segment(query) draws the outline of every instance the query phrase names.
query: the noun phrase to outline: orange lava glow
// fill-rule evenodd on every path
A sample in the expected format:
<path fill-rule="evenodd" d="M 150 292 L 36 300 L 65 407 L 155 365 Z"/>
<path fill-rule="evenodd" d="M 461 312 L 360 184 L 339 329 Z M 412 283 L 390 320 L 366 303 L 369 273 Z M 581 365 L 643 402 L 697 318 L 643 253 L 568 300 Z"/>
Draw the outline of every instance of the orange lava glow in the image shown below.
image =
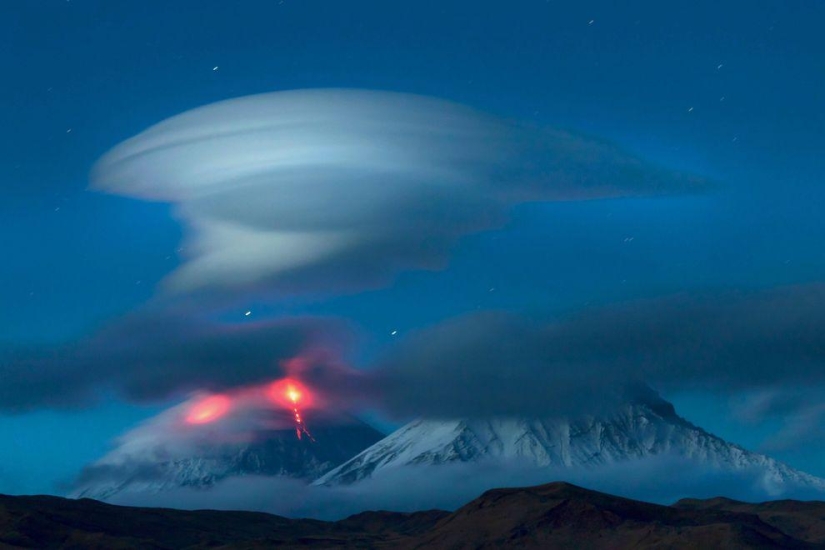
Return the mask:
<path fill-rule="evenodd" d="M 294 378 L 285 378 L 272 383 L 267 391 L 268 398 L 277 405 L 288 409 L 292 411 L 295 427 L 296 436 L 300 441 L 305 435 L 310 441 L 315 442 L 314 438 L 307 428 L 299 411 L 299 407 L 305 407 L 311 405 L 311 395 L 307 388 Z"/>
<path fill-rule="evenodd" d="M 311 394 L 303 384 L 294 378 L 285 378 L 272 383 L 267 390 L 267 395 L 270 400 L 276 404 L 285 408 L 292 409 L 297 406 L 304 408 L 311 406 L 312 400 Z"/>
<path fill-rule="evenodd" d="M 230 399 L 223 395 L 214 395 L 200 401 L 192 406 L 186 417 L 186 422 L 193 424 L 204 424 L 212 422 L 220 418 L 226 414 L 230 407 Z"/>

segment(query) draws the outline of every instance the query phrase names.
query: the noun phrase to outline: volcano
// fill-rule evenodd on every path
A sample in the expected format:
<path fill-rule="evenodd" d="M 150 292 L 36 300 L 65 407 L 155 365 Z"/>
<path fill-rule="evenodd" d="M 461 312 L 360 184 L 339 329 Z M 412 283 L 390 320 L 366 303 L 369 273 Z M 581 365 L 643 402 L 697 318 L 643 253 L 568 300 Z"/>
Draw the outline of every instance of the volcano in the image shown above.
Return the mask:
<path fill-rule="evenodd" d="M 565 470 L 596 473 L 616 465 L 630 465 L 659 457 L 678 460 L 690 467 L 692 471 L 707 471 L 730 477 L 747 475 L 763 494 L 774 497 L 795 494 L 825 495 L 825 480 L 794 469 L 765 455 L 749 451 L 707 432 L 678 415 L 671 404 L 650 389 L 610 412 L 573 418 L 511 418 L 432 420 L 421 419 L 409 423 L 318 479 L 316 485 L 330 486 L 355 484 L 369 479 L 416 469 L 420 475 L 423 467 L 437 468 L 452 465 L 455 472 L 461 472 L 460 464 L 500 465 L 499 471 L 506 471 L 511 464 L 528 465 L 536 471 L 558 476 Z M 490 478 L 489 489 L 503 481 Z"/>
<path fill-rule="evenodd" d="M 158 493 L 178 488 L 207 489 L 227 478 L 250 476 L 282 476 L 310 481 L 317 478 L 382 438 L 383 434 L 361 421 L 346 415 L 315 414 L 308 417 L 313 427 L 314 439 L 296 437 L 295 428 L 290 425 L 290 416 L 285 423 L 281 413 L 271 413 L 277 417 L 271 428 L 260 427 L 233 439 L 230 427 L 221 433 L 205 428 L 194 439 L 182 442 L 156 438 L 151 424 L 128 433 L 112 451 L 83 470 L 70 496 L 77 498 L 92 498 L 106 501 L 124 492 L 141 493 Z"/>

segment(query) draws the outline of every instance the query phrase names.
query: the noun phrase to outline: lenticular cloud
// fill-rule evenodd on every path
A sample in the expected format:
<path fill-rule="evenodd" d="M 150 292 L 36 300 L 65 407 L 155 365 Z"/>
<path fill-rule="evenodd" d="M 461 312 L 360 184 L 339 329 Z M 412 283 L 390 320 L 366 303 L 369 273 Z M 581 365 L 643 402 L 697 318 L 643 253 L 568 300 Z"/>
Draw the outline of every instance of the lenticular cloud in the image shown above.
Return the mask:
<path fill-rule="evenodd" d="M 167 119 L 115 147 L 98 161 L 92 172 L 93 188 L 139 199 L 174 203 L 187 228 L 186 261 L 165 283 L 173 292 L 222 291 L 249 287 L 282 292 L 358 289 L 382 284 L 402 269 L 432 269 L 442 266 L 452 245 L 463 235 L 502 224 L 511 205 L 529 201 L 566 200 L 681 192 L 702 186 L 697 179 L 655 168 L 609 144 L 559 130 L 537 129 L 496 118 L 450 102 L 406 94 L 351 90 L 302 90 L 248 96 L 207 105 Z"/>

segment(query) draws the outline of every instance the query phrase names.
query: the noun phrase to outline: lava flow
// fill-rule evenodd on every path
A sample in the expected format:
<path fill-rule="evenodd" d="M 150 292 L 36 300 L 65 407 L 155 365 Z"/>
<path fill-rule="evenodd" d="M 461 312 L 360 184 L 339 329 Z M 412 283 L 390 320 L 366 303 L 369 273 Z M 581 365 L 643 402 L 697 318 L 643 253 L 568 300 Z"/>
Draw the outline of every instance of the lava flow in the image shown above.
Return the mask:
<path fill-rule="evenodd" d="M 295 423 L 296 436 L 300 440 L 305 435 L 309 440 L 315 442 L 314 438 L 305 425 L 299 410 L 299 404 L 309 401 L 309 393 L 300 383 L 293 379 L 287 378 L 278 381 L 272 384 L 269 394 L 272 399 L 278 403 L 291 409 Z"/>

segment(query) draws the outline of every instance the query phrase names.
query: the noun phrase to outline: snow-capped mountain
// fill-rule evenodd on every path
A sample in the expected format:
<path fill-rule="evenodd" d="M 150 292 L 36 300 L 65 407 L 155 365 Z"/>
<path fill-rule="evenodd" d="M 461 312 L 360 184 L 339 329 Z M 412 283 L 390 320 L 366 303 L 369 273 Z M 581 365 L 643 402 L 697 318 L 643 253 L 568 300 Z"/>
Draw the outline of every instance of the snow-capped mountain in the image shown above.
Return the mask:
<path fill-rule="evenodd" d="M 313 480 L 382 438 L 383 434 L 364 423 L 351 418 L 324 419 L 308 416 L 307 420 L 312 427 L 312 436 L 297 437 L 294 427 L 265 430 L 260 429 L 238 441 L 227 441 L 226 437 L 214 438 L 207 431 L 201 439 L 180 445 L 173 441 L 146 437 L 147 427 L 143 427 L 124 438 L 120 445 L 96 462 L 85 468 L 71 496 L 77 498 L 109 499 L 122 492 L 155 493 L 183 487 L 207 488 L 222 480 L 232 477 L 255 475 L 264 476 L 283 476 L 308 480 Z"/>
<path fill-rule="evenodd" d="M 181 425 L 179 410 L 163 414 L 126 434 L 108 454 L 85 469 L 71 496 L 128 502 L 133 495 L 160 494 L 180 488 L 207 489 L 222 481 L 250 476 L 297 478 L 320 488 L 377 480 L 363 489 L 392 492 L 396 496 L 408 490 L 421 507 L 451 506 L 435 498 L 446 483 L 463 498 L 491 488 L 516 484 L 532 484 L 585 476 L 587 485 L 598 489 L 616 489 L 616 479 L 630 474 L 628 495 L 643 498 L 651 494 L 649 486 L 665 485 L 675 498 L 697 495 L 694 481 L 711 479 L 711 497 L 724 490 L 716 481 L 744 480 L 759 498 L 795 497 L 820 498 L 825 492 L 825 481 L 792 468 L 766 456 L 743 449 L 705 431 L 677 415 L 672 405 L 651 391 L 633 394 L 623 405 L 608 412 L 571 418 L 517 418 L 437 420 L 416 420 L 386 437 L 367 425 L 346 415 L 311 413 L 305 416 L 313 436 L 298 438 L 290 416 L 282 411 L 267 411 L 253 422 L 248 416 L 236 424 L 231 419 L 204 426 Z M 646 469 L 666 463 L 666 471 Z M 649 489 L 642 489 L 638 476 L 642 476 Z M 743 491 L 725 496 L 745 498 Z M 669 459 L 678 458 L 676 471 Z"/>
<path fill-rule="evenodd" d="M 709 433 L 678 416 L 670 403 L 651 393 L 632 401 L 608 414 L 571 419 L 565 418 L 536 419 L 504 418 L 489 420 L 416 420 L 406 425 L 318 479 L 314 484 L 328 486 L 354 483 L 413 465 L 439 465 L 477 462 L 516 461 L 540 468 L 585 468 L 589 469 L 658 456 L 676 456 L 708 470 L 734 472 L 757 472 L 761 483 L 780 495 L 786 487 L 798 487 L 825 492 L 825 480 L 796 470 L 767 456 L 749 451 Z"/>

